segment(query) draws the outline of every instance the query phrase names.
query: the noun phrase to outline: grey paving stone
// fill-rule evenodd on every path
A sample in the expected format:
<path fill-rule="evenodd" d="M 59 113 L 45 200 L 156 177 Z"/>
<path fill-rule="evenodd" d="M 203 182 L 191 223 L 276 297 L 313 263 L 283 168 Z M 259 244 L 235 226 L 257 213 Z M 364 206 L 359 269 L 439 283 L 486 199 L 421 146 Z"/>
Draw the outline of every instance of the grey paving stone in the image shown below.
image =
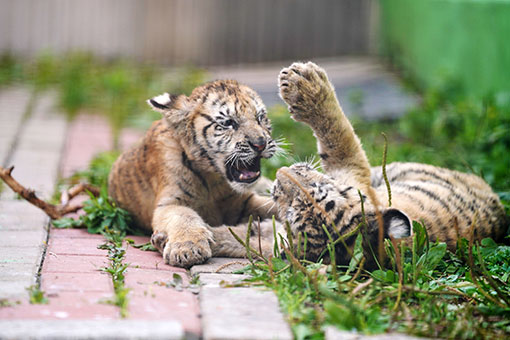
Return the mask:
<path fill-rule="evenodd" d="M 29 230 L 38 231 L 43 229 L 48 224 L 49 219 L 43 211 L 27 202 L 23 200 L 4 200 L 0 200 L 0 231 L 17 230 Z"/>
<path fill-rule="evenodd" d="M 18 278 L 17 280 L 7 281 L 0 281 L 0 299 L 6 299 L 10 301 L 15 300 L 27 300 L 28 296 L 27 288 L 35 284 L 36 282 L 35 277 L 25 277 L 23 278 Z M 2 339 L 1 335 L 0 339 Z"/>
<path fill-rule="evenodd" d="M 33 247 L 37 248 L 41 246 L 46 241 L 46 237 L 47 233 L 43 226 L 41 226 L 40 230 L 0 230 L 0 248 L 7 247 Z"/>
<path fill-rule="evenodd" d="M 232 272 L 243 268 L 249 264 L 249 262 L 247 259 L 233 258 L 227 258 L 215 257 L 208 260 L 205 264 L 197 265 L 191 267 L 190 271 L 191 275 L 195 275 L 201 273 L 232 273 Z"/>
<path fill-rule="evenodd" d="M 222 288 L 211 286 L 206 286 L 201 288 L 200 301 L 203 324 L 203 336 L 205 340 L 228 339 L 262 340 L 267 339 L 292 339 L 292 333 L 279 308 L 277 299 L 273 292 L 256 288 Z"/>
<path fill-rule="evenodd" d="M 36 246 L 22 247 L 0 247 L 0 263 L 25 264 L 33 264 L 38 265 L 41 259 L 42 251 L 44 247 L 42 244 Z M 2 235 L 0 232 L 0 237 Z"/>
<path fill-rule="evenodd" d="M 24 280 L 30 278 L 35 278 L 37 273 L 38 267 L 30 263 L 14 263 L 0 262 L 0 281 L 7 281 Z"/>
<path fill-rule="evenodd" d="M 242 282 L 242 280 L 246 279 L 250 277 L 249 275 L 238 274 L 210 273 L 200 273 L 199 276 L 200 283 L 203 285 L 212 286 L 219 286 L 222 281 L 229 284 L 236 284 Z"/>
<path fill-rule="evenodd" d="M 77 340 L 86 339 L 105 339 L 109 340 L 118 339 L 184 339 L 184 332 L 180 323 L 172 320 L 158 321 L 113 320 L 108 321 L 78 320 L 0 320 L 0 339 L 8 340 L 29 339 L 73 339 Z"/>
<path fill-rule="evenodd" d="M 55 109 L 56 96 L 55 93 L 47 93 L 40 96 L 34 105 L 32 114 L 29 119 L 25 122 L 18 139 L 17 144 L 8 165 L 14 165 L 13 177 L 24 186 L 33 189 L 43 197 L 49 197 L 53 192 L 57 178 L 59 162 L 63 145 L 65 140 L 67 125 L 66 118 Z M 3 193 L 1 197 L 6 197 Z"/>
<path fill-rule="evenodd" d="M 30 91 L 29 88 L 16 87 L 14 88 L 8 88 L 0 90 L 0 135 L 2 136 L 0 140 L 0 164 L 4 165 L 8 154 L 14 142 L 22 121 L 30 95 Z"/>
<path fill-rule="evenodd" d="M 325 333 L 325 339 L 328 340 L 416 340 L 425 339 L 398 333 L 381 334 L 375 335 L 365 335 L 353 332 L 343 331 L 331 326 L 326 328 Z"/>

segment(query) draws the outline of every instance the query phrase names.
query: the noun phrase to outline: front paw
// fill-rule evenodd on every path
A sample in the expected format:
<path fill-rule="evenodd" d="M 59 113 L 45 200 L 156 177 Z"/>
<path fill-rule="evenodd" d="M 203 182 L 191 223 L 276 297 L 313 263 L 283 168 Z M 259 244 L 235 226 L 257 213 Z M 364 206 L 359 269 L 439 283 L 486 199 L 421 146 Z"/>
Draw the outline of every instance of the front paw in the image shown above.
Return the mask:
<path fill-rule="evenodd" d="M 172 266 L 188 268 L 196 264 L 202 263 L 209 259 L 212 255 L 212 253 L 209 242 L 210 242 L 210 238 L 209 234 L 201 235 L 197 235 L 193 238 L 188 236 L 184 238 L 171 240 L 164 232 L 156 232 L 152 235 L 151 240 L 152 244 L 161 252 L 166 263 Z"/>
<path fill-rule="evenodd" d="M 280 96 L 289 106 L 289 110 L 295 120 L 308 122 L 314 119 L 321 111 L 321 106 L 327 101 L 334 98 L 334 90 L 324 70 L 312 62 L 306 63 L 293 63 L 290 67 L 282 69 L 279 75 L 279 90 Z"/>

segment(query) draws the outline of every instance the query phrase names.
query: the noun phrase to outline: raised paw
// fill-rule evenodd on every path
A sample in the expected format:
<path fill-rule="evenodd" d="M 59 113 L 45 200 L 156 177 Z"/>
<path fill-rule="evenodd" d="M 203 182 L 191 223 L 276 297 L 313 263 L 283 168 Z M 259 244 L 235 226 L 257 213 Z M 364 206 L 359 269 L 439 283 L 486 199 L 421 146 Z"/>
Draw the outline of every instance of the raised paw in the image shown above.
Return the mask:
<path fill-rule="evenodd" d="M 172 266 L 176 266 L 186 268 L 188 268 L 196 264 L 199 264 L 204 262 L 212 256 L 212 252 L 210 246 L 208 237 L 201 238 L 171 241 L 165 232 L 154 232 L 151 238 L 151 243 L 161 252 L 166 263 Z"/>
<path fill-rule="evenodd" d="M 280 97 L 288 104 L 290 112 L 295 120 L 308 122 L 321 113 L 322 109 L 321 106 L 327 101 L 331 99 L 335 100 L 334 90 L 324 70 L 312 62 L 306 63 L 294 63 L 287 68 L 282 69 L 279 75 L 279 89 Z"/>

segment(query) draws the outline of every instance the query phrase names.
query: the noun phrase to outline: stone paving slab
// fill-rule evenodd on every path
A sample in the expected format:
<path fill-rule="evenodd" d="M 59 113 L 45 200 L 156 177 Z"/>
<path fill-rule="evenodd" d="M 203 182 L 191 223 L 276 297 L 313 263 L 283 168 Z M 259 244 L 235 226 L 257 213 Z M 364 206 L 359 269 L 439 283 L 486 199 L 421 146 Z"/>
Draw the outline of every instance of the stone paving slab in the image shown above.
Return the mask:
<path fill-rule="evenodd" d="M 16 231 L 22 231 L 27 230 L 38 231 L 43 230 L 49 219 L 43 211 L 36 207 L 22 200 L 0 200 L 0 231 L 7 231 L 11 230 Z"/>
<path fill-rule="evenodd" d="M 199 273 L 199 280 L 201 285 L 214 286 L 220 286 L 221 283 L 234 285 L 237 284 L 242 283 L 242 281 L 249 278 L 249 275 L 239 274 L 229 274 L 203 273 Z"/>
<path fill-rule="evenodd" d="M 67 122 L 65 117 L 56 110 L 56 93 L 50 92 L 39 96 L 35 103 L 33 110 L 29 118 L 23 124 L 23 128 L 17 138 L 18 139 L 12 157 L 6 166 L 15 165 L 15 169 L 12 174 L 14 178 L 25 186 L 33 189 L 43 197 L 49 197 L 53 192 L 55 183 L 57 179 L 60 157 L 66 134 Z M 6 198 L 6 192 L 2 192 L 2 199 Z M 21 102 L 20 105 L 24 105 L 27 103 Z M 13 198 L 12 193 L 8 198 Z M 10 192 L 10 188 L 5 191 Z"/>
<path fill-rule="evenodd" d="M 44 227 L 42 225 L 39 230 L 0 230 L 0 247 L 5 248 L 11 249 L 15 247 L 25 248 L 30 247 L 39 248 L 46 242 L 47 233 Z M 26 249 L 24 249 L 20 255 L 26 252 Z"/>
<path fill-rule="evenodd" d="M 200 303 L 203 321 L 203 336 L 204 340 L 227 339 L 292 339 L 292 333 L 279 308 L 277 299 L 273 292 L 254 288 L 225 288 L 206 286 L 201 288 Z"/>
<path fill-rule="evenodd" d="M 123 320 L 101 321 L 88 320 L 66 321 L 10 321 L 0 321 L 0 338 L 5 340 L 24 339 L 73 339 L 77 340 L 86 339 L 103 339 L 107 340 L 116 339 L 149 339 L 160 340 L 158 339 L 172 340 L 182 339 L 184 335 L 183 330 L 179 323 L 170 321 L 145 321 Z"/>
<path fill-rule="evenodd" d="M 20 130 L 30 95 L 30 90 L 25 87 L 15 87 L 11 88 L 3 89 L 0 92 L 0 158 L 0 164 L 7 167 L 8 158 L 15 143 L 16 137 Z"/>
<path fill-rule="evenodd" d="M 190 268 L 190 274 L 193 276 L 202 273 L 231 273 L 235 271 L 239 270 L 245 267 L 251 263 L 247 259 L 235 258 L 230 258 L 214 257 L 209 259 L 206 263 L 200 265 L 196 265 Z"/>

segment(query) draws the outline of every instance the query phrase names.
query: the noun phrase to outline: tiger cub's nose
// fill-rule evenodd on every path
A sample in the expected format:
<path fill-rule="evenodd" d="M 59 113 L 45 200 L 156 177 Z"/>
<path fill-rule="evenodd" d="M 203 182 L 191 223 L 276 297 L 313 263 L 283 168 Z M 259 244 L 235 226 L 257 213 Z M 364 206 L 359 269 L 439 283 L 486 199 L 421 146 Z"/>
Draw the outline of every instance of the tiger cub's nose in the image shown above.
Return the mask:
<path fill-rule="evenodd" d="M 266 140 L 262 137 L 258 137 L 257 139 L 249 141 L 249 145 L 256 151 L 260 152 L 264 150 L 266 146 Z"/>

